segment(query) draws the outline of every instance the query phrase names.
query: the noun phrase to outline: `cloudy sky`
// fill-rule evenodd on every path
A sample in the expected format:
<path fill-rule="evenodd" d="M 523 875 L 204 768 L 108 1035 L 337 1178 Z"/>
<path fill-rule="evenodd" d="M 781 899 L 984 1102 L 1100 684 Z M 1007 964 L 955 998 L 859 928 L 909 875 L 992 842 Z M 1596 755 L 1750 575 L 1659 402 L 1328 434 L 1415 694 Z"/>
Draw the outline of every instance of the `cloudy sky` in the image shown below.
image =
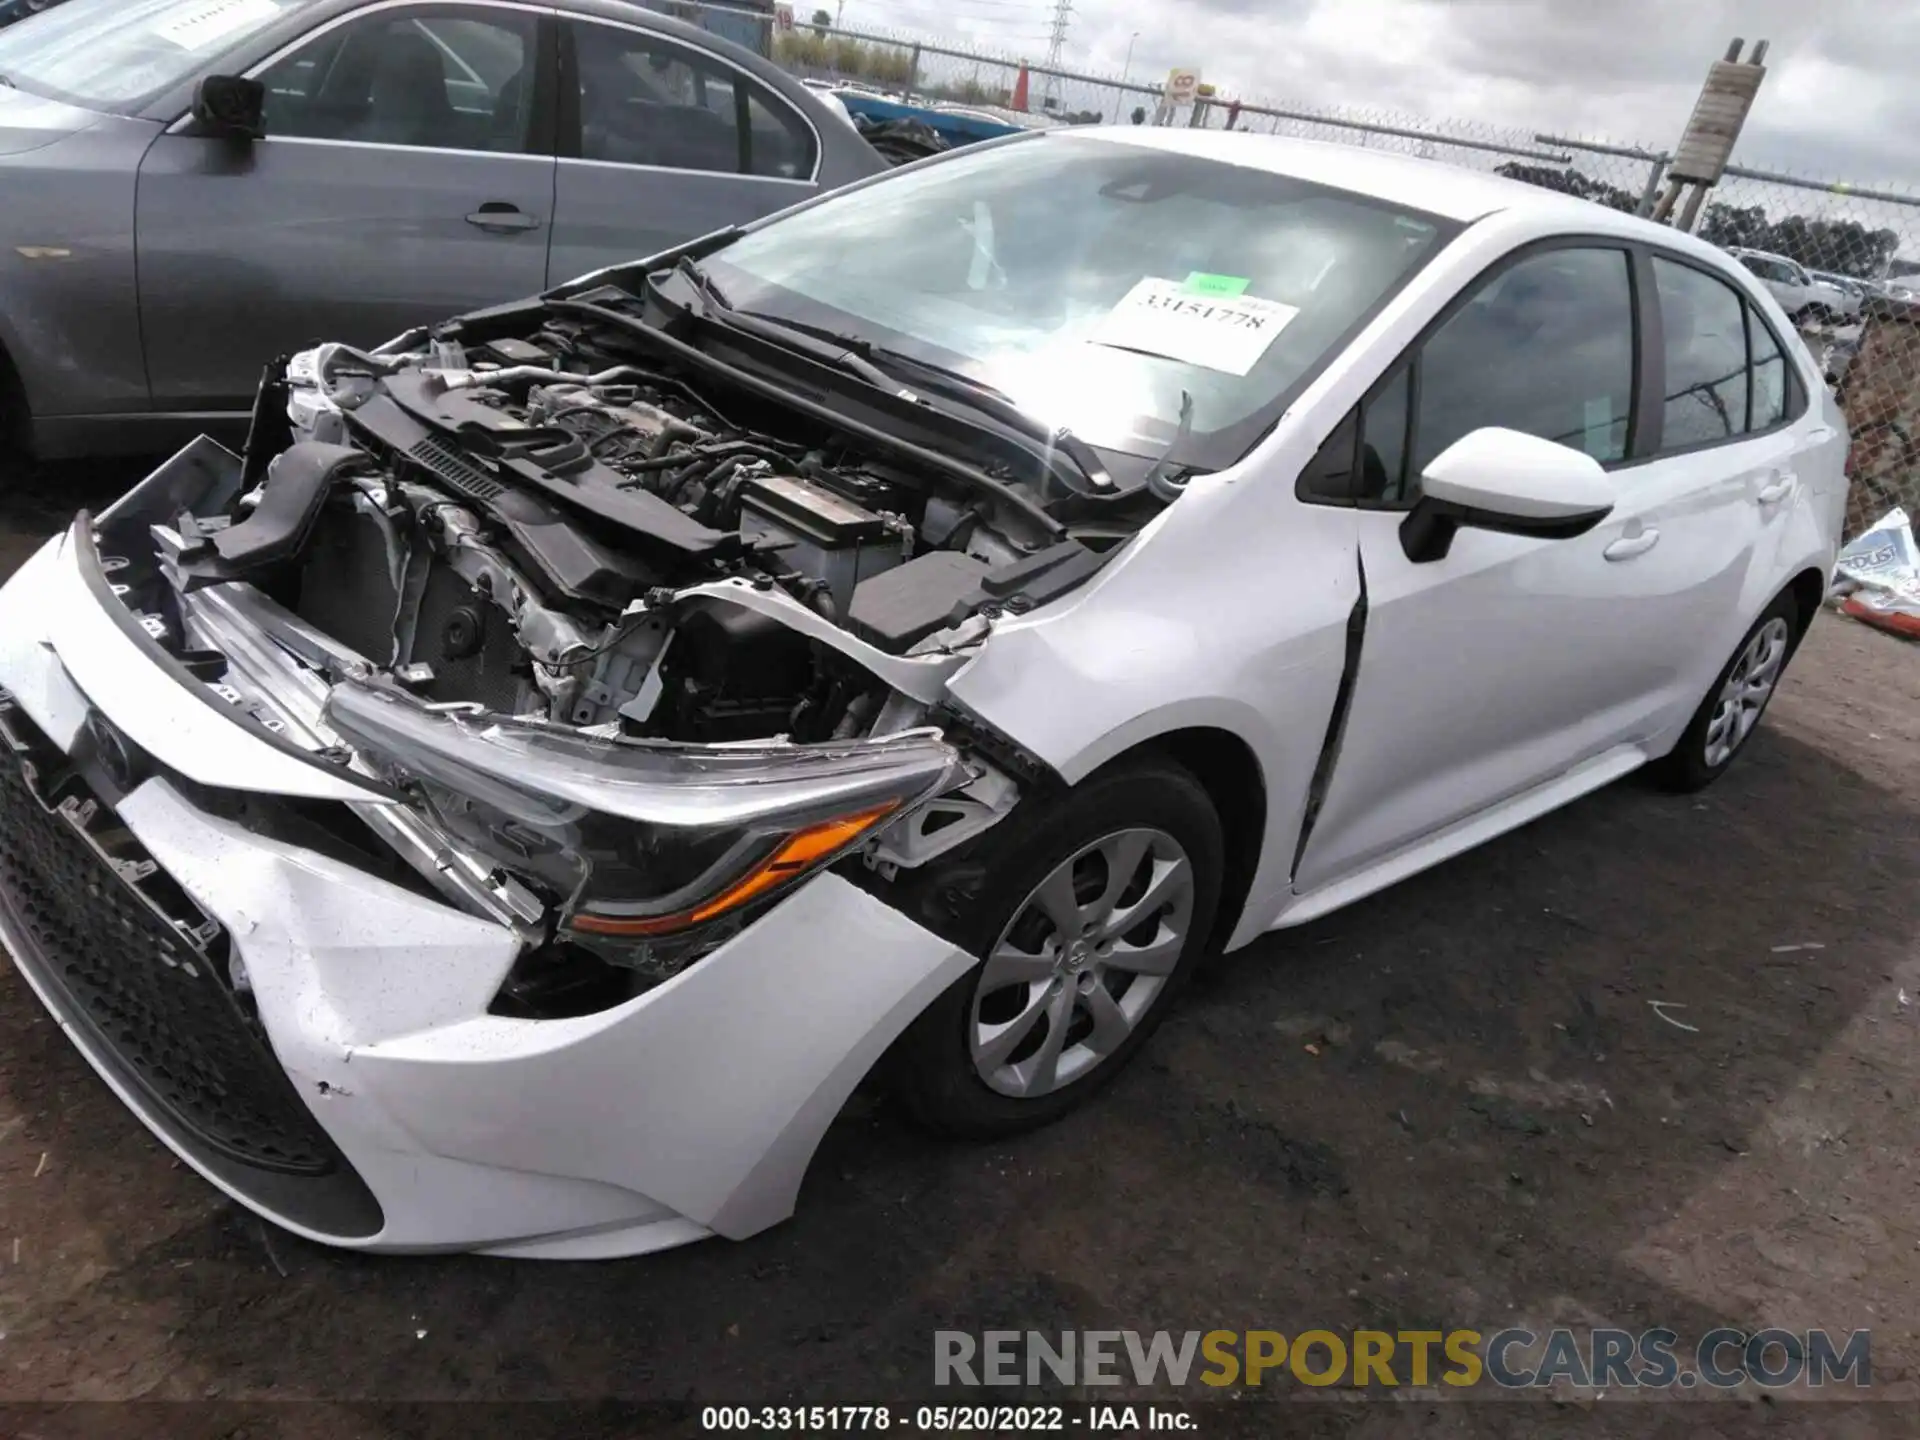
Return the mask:
<path fill-rule="evenodd" d="M 1707 66 L 1734 36 L 1771 41 L 1768 76 L 1735 158 L 1746 164 L 1865 183 L 1920 181 L 1920 7 L 1908 0 L 1361 0 L 1076 0 L 1065 53 L 1068 67 L 1119 74 L 1133 32 L 1132 78 L 1161 77 L 1173 65 L 1195 65 L 1226 93 L 1296 103 L 1458 119 L 1665 147 L 1678 138 Z M 969 35 L 982 46 L 1039 58 L 1045 51 L 1051 0 L 846 0 L 844 25 Z"/>

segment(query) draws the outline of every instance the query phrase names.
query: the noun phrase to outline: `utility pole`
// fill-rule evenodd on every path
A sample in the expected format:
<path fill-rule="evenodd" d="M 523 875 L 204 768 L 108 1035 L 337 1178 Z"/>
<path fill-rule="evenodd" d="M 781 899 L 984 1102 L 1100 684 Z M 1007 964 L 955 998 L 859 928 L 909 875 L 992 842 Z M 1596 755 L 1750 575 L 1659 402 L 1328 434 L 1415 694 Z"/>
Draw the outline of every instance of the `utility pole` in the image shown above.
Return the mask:
<path fill-rule="evenodd" d="M 1731 44 L 1724 59 L 1713 64 L 1667 173 L 1666 187 L 1651 211 L 1651 219 L 1668 224 L 1684 190 L 1690 190 L 1675 226 L 1690 233 L 1696 229 L 1705 199 L 1721 177 L 1765 74 L 1764 61 L 1769 46 L 1766 40 L 1757 41 L 1747 62 L 1739 59 L 1745 42 L 1737 37 Z"/>
<path fill-rule="evenodd" d="M 842 28 L 842 21 L 844 13 L 845 0 L 837 0 L 835 15 L 834 28 L 837 31 Z"/>
<path fill-rule="evenodd" d="M 1045 104 L 1046 99 L 1058 100 L 1058 74 L 1069 23 L 1073 10 L 1072 0 L 1056 0 L 1053 15 L 1048 49 L 1045 62 L 1048 72 L 1043 90 L 1043 110 L 1053 108 Z"/>

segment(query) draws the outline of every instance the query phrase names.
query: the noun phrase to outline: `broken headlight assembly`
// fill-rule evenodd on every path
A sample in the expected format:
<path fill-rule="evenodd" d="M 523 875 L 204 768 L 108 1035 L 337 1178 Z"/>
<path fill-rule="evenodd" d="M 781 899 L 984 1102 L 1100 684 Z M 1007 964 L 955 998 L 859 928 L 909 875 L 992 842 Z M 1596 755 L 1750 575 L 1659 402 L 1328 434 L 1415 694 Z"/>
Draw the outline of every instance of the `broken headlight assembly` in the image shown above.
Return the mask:
<path fill-rule="evenodd" d="M 968 779 L 957 753 L 933 731 L 908 732 L 875 740 L 814 745 L 771 743 L 696 745 L 601 736 L 465 706 L 434 706 L 376 685 L 347 682 L 333 688 L 326 707 L 327 722 L 391 780 L 415 795 L 450 833 L 557 898 L 562 936 L 663 979 L 732 934 L 759 909 L 915 806 Z"/>

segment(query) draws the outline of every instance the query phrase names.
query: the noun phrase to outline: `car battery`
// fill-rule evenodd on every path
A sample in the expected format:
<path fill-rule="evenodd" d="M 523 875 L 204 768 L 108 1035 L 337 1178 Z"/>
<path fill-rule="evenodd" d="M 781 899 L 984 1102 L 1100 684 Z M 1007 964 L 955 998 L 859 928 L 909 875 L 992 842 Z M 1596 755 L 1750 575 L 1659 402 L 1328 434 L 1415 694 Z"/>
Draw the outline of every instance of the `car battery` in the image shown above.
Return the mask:
<path fill-rule="evenodd" d="M 904 538 L 895 523 L 825 488 L 801 479 L 775 475 L 755 477 L 742 488 L 740 531 L 747 539 L 770 539 L 779 544 L 781 560 L 793 570 L 825 582 L 838 616 L 847 615 L 855 587 L 863 580 L 899 565 L 904 557 Z"/>

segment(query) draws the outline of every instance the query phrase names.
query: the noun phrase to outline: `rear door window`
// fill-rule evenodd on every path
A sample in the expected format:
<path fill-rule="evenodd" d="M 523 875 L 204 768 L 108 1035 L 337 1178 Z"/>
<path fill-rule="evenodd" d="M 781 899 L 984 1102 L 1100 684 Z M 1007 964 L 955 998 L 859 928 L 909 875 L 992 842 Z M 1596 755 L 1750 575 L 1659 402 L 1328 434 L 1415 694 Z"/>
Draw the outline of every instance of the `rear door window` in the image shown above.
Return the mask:
<path fill-rule="evenodd" d="M 809 180 L 814 174 L 817 151 L 812 131 L 790 105 L 751 76 L 714 57 L 644 32 L 583 22 L 570 22 L 579 115 L 578 155 L 585 160 L 677 170 Z"/>
<path fill-rule="evenodd" d="M 1729 284 L 1699 269 L 1657 256 L 1651 261 L 1664 332 L 1665 390 L 1661 448 L 1669 450 L 1726 439 L 1745 433 L 1749 425 L 1749 366 L 1746 304 Z"/>
<path fill-rule="evenodd" d="M 1750 384 L 1751 430 L 1764 430 L 1787 418 L 1790 392 L 1787 361 L 1776 338 L 1757 311 L 1749 309 L 1748 318 L 1752 357 L 1752 376 Z"/>

